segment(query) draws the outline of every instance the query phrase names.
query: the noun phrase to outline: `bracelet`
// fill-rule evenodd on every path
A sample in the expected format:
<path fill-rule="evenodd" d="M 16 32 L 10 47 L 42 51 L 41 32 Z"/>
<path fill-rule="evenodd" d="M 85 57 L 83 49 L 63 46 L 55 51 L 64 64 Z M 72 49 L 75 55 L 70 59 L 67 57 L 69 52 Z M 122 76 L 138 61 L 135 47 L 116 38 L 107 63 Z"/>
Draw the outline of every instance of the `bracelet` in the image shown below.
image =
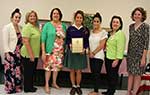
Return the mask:
<path fill-rule="evenodd" d="M 94 54 L 96 53 L 92 52 L 93 55 L 96 55 Z"/>

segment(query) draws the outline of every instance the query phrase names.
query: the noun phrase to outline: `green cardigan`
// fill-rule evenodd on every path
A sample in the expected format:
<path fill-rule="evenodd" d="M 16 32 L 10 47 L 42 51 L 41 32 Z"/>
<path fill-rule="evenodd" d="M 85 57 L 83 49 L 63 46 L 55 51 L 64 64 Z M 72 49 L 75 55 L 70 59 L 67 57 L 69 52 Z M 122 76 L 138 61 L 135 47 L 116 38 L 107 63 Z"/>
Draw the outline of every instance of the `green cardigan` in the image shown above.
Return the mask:
<path fill-rule="evenodd" d="M 126 38 L 124 32 L 120 31 L 122 30 L 117 30 L 119 31 L 117 32 L 113 35 L 108 38 L 106 45 L 106 57 L 109 59 L 114 59 L 112 60 L 117 59 L 123 59 L 124 52 L 125 50 Z"/>
<path fill-rule="evenodd" d="M 45 49 L 46 51 L 45 52 L 50 54 L 52 52 L 54 45 L 54 43 L 56 35 L 56 30 L 54 26 L 53 26 L 51 22 L 47 22 L 44 26 L 42 30 L 41 38 L 41 42 L 45 44 Z M 66 32 L 66 27 L 65 23 L 62 23 L 62 27 L 65 32 Z"/>

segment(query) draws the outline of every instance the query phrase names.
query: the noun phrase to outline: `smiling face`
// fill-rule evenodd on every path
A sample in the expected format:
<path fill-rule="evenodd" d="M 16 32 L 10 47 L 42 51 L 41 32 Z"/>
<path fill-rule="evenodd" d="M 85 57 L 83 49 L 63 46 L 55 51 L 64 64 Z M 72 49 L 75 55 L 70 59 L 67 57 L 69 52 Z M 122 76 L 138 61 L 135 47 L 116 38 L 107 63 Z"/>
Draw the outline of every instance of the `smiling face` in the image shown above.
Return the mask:
<path fill-rule="evenodd" d="M 94 29 L 98 29 L 100 27 L 100 23 L 101 23 L 98 17 L 95 17 L 93 20 L 93 27 Z"/>
<path fill-rule="evenodd" d="M 59 10 L 54 10 L 52 14 L 52 20 L 55 21 L 59 21 L 60 19 L 60 15 L 58 11 Z"/>
<path fill-rule="evenodd" d="M 37 20 L 37 18 L 36 13 L 32 12 L 29 14 L 29 18 L 28 19 L 31 24 L 36 24 Z"/>
<path fill-rule="evenodd" d="M 77 26 L 81 26 L 83 22 L 83 16 L 82 15 L 78 13 L 75 18 L 75 23 Z"/>
<path fill-rule="evenodd" d="M 12 23 L 17 24 L 20 22 L 21 16 L 19 13 L 15 13 L 11 19 Z"/>
<path fill-rule="evenodd" d="M 133 13 L 133 18 L 135 22 L 141 22 L 142 20 L 142 13 L 141 12 L 137 10 L 138 11 L 135 11 L 134 15 Z"/>
<path fill-rule="evenodd" d="M 146 11 L 145 12 L 144 8 L 140 7 L 138 7 L 134 9 L 131 14 L 131 18 L 134 22 L 135 20 L 135 24 L 136 23 L 144 22 L 146 20 L 147 16 Z"/>
<path fill-rule="evenodd" d="M 112 21 L 112 29 L 116 31 L 117 30 L 119 29 L 121 25 L 119 19 L 118 18 L 114 18 Z"/>

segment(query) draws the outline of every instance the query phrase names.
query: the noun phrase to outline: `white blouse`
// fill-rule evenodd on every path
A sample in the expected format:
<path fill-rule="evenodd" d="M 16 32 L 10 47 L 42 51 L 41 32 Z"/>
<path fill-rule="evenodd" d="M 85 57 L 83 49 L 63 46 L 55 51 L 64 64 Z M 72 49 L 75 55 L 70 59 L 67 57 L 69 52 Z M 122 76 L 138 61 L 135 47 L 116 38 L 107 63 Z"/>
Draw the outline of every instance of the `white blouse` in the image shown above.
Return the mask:
<path fill-rule="evenodd" d="M 104 30 L 99 31 L 101 32 L 95 33 L 92 32 L 93 30 L 90 32 L 89 43 L 91 52 L 92 51 L 94 51 L 97 47 L 98 46 L 100 41 L 106 38 L 108 38 L 107 34 L 109 34 Z M 102 49 L 97 53 L 95 54 L 94 58 L 96 58 L 104 60 L 104 50 Z"/>
<path fill-rule="evenodd" d="M 2 31 L 3 37 L 2 36 L 3 40 L 3 46 L 4 52 L 3 50 L 4 53 L 9 52 L 13 52 L 15 50 L 17 43 L 18 39 L 17 36 L 16 31 L 12 23 L 8 23 L 10 24 L 5 25 Z M 21 26 L 19 26 L 19 30 L 21 31 Z"/>

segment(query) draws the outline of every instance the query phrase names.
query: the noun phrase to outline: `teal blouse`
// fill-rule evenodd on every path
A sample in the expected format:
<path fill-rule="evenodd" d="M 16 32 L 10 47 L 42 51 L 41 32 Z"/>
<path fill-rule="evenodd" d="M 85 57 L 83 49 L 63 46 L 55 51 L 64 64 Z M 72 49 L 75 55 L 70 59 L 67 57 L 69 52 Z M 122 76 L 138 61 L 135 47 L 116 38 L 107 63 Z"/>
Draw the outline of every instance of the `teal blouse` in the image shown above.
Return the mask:
<path fill-rule="evenodd" d="M 42 30 L 41 38 L 41 42 L 45 44 L 45 52 L 50 54 L 52 52 L 54 45 L 54 43 L 56 35 L 56 30 L 54 26 L 53 26 L 51 22 L 47 22 L 44 26 Z M 65 23 L 62 23 L 62 27 L 64 31 L 65 33 L 66 31 L 66 27 Z"/>

